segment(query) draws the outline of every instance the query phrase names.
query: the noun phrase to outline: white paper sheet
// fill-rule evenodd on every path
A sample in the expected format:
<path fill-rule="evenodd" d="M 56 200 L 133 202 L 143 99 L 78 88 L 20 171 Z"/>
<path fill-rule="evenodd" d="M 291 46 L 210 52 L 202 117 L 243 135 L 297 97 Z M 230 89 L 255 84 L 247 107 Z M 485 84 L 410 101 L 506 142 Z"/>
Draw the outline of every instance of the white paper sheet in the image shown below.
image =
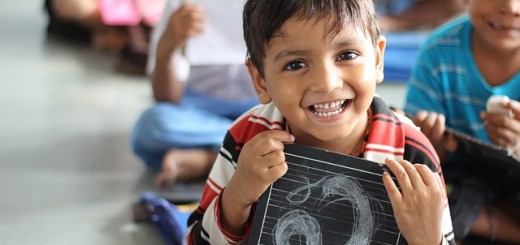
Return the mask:
<path fill-rule="evenodd" d="M 186 54 L 192 65 L 210 65 L 233 64 L 243 64 L 246 56 L 246 48 L 243 36 L 242 16 L 244 0 L 188 0 L 185 2 L 199 3 L 203 5 L 207 18 L 205 32 L 199 36 L 190 39 L 187 44 L 186 49 Z"/>

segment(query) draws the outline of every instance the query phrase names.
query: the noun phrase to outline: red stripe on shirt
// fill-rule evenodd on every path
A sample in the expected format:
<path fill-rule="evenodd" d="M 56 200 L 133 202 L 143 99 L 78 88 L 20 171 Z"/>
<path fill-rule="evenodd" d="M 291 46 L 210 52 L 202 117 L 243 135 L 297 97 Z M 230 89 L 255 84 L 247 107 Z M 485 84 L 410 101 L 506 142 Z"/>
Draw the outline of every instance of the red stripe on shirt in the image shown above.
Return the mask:
<path fill-rule="evenodd" d="M 367 146 L 365 153 L 368 152 L 374 152 L 385 153 L 392 154 L 394 156 L 404 156 L 404 154 L 403 152 L 399 152 L 388 150 L 378 148 L 374 148 Z"/>
<path fill-rule="evenodd" d="M 211 178 L 208 178 L 207 182 L 210 182 L 211 184 L 206 183 L 203 189 L 202 197 L 199 208 L 206 210 L 214 198 L 215 198 L 220 194 L 216 192 L 209 186 L 211 185 L 218 189 L 221 193 L 222 189 L 222 187 L 221 187 L 214 182 Z"/>

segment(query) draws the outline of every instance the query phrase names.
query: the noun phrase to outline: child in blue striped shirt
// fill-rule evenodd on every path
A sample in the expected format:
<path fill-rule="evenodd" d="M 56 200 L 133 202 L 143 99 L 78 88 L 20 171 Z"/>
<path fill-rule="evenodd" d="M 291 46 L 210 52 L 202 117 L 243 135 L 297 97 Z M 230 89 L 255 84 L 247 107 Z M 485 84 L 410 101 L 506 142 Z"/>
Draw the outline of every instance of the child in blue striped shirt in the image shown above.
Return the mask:
<path fill-rule="evenodd" d="M 468 161 L 446 149 L 456 150 L 456 143 L 444 133 L 447 127 L 464 132 L 483 141 L 506 147 L 520 157 L 520 63 L 520 1 L 515 0 L 488 1 L 484 0 L 466 0 L 467 15 L 452 21 L 434 31 L 423 46 L 410 80 L 408 87 L 405 111 L 413 117 L 414 121 L 433 144 L 442 160 L 446 180 L 453 188 L 449 195 L 450 205 L 456 239 L 462 239 L 468 234 L 517 243 L 520 243 L 520 209 L 518 188 L 496 188 L 476 171 L 464 163 Z M 504 95 L 509 97 L 511 101 L 502 103 L 503 108 L 513 111 L 511 116 L 486 112 L 486 101 L 493 95 Z"/>

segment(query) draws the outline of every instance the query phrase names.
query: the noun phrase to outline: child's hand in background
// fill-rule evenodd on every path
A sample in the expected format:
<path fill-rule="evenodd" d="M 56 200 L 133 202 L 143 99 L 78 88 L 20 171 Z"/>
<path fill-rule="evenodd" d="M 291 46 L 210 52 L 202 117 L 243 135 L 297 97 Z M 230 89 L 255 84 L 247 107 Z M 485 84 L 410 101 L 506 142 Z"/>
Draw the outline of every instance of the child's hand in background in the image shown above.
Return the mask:
<path fill-rule="evenodd" d="M 419 127 L 421 131 L 430 141 L 436 150 L 441 162 L 445 159 L 447 150 L 448 141 L 454 141 L 453 137 L 448 137 L 444 134 L 446 129 L 445 126 L 445 116 L 442 114 L 437 114 L 439 113 L 425 111 L 419 111 L 413 119 L 414 124 Z"/>
<path fill-rule="evenodd" d="M 485 125 L 487 132 L 488 136 L 495 144 L 507 147 L 513 150 L 516 155 L 520 156 L 520 102 L 512 100 L 507 101 L 503 101 L 502 106 L 507 109 L 511 110 L 512 114 L 501 114 L 486 112 L 481 112 L 481 118 L 485 121 Z"/>
<path fill-rule="evenodd" d="M 205 22 L 207 17 L 203 10 L 203 5 L 189 3 L 183 5 L 171 15 L 166 28 L 158 44 L 158 51 L 168 54 L 181 49 L 186 43 L 189 38 L 196 36 L 204 32 L 205 28 Z"/>

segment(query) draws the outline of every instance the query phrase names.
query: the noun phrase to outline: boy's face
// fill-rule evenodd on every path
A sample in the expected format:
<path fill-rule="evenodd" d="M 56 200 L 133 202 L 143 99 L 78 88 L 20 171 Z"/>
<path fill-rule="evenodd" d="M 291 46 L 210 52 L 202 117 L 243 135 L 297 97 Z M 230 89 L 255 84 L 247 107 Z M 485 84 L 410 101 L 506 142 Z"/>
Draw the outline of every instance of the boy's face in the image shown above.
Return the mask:
<path fill-rule="evenodd" d="M 274 102 L 286 119 L 291 131 L 299 142 L 319 147 L 329 145 L 335 142 L 348 142 L 348 136 L 357 135 L 366 128 L 367 111 L 373 99 L 376 84 L 381 82 L 383 78 L 383 53 L 386 42 L 382 36 L 375 48 L 370 38 L 364 35 L 363 31 L 350 28 L 344 28 L 336 35 L 335 31 L 331 32 L 326 20 L 322 19 L 318 20 L 312 19 L 303 21 L 292 18 L 285 22 L 266 48 L 265 67 L 265 78 L 261 77 L 255 67 L 249 65 L 250 70 L 259 98 L 262 103 Z"/>
<path fill-rule="evenodd" d="M 508 50 L 520 48 L 520 0 L 467 0 L 467 10 L 476 31 L 476 38 L 483 41 L 496 48 Z"/>

